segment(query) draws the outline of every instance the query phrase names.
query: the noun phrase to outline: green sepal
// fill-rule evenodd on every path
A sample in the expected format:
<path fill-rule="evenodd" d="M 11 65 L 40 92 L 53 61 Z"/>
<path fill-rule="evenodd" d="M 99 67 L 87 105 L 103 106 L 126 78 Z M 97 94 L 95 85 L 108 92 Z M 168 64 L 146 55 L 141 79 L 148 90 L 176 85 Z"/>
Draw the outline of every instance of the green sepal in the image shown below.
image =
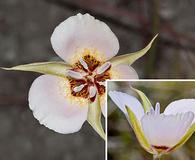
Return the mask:
<path fill-rule="evenodd" d="M 116 66 L 120 64 L 126 64 L 131 65 L 133 63 L 138 59 L 147 53 L 147 51 L 151 48 L 152 44 L 158 35 L 158 33 L 150 42 L 146 47 L 141 50 L 140 50 L 136 52 L 131 53 L 119 56 L 114 57 L 109 61 L 111 62 L 113 67 Z"/>
<path fill-rule="evenodd" d="M 10 68 L 3 68 L 1 69 L 10 70 L 27 71 L 35 72 L 44 74 L 57 75 L 55 76 L 65 77 L 66 75 L 67 70 L 70 69 L 71 66 L 63 62 L 59 62 L 55 61 L 53 62 L 45 62 L 33 63 L 22 65 L 15 66 Z"/>
<path fill-rule="evenodd" d="M 102 116 L 101 111 L 100 100 L 99 95 L 96 95 L 96 98 L 94 102 L 89 102 L 88 115 L 87 120 L 88 122 L 93 128 L 101 137 L 102 138 L 105 140 L 105 134 L 102 126 L 101 119 L 101 114 Z"/>
<path fill-rule="evenodd" d="M 140 98 L 145 112 L 151 111 L 150 110 L 152 106 L 151 102 L 150 101 L 145 94 L 141 91 L 132 87 L 130 88 L 137 93 Z"/>
<path fill-rule="evenodd" d="M 140 144 L 144 149 L 150 153 L 154 154 L 153 153 L 151 149 L 151 147 L 146 138 L 141 128 L 139 121 L 136 117 L 135 115 L 128 106 L 126 106 L 126 110 L 127 110 L 128 115 L 127 119 L 128 118 L 131 125 Z"/>
<path fill-rule="evenodd" d="M 186 133 L 178 143 L 173 147 L 169 150 L 168 149 L 168 153 L 172 152 L 176 150 L 184 144 L 192 135 L 195 131 L 195 123 L 193 123 L 191 127 L 190 127 Z"/>

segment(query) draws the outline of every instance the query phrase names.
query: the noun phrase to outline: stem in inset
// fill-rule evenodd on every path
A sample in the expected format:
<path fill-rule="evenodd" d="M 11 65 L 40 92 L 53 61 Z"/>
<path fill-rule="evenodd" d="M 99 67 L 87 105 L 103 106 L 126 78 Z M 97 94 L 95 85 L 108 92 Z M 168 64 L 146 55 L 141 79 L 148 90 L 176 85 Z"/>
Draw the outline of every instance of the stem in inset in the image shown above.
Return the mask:
<path fill-rule="evenodd" d="M 155 154 L 153 156 L 153 160 L 161 160 L 161 155 Z"/>

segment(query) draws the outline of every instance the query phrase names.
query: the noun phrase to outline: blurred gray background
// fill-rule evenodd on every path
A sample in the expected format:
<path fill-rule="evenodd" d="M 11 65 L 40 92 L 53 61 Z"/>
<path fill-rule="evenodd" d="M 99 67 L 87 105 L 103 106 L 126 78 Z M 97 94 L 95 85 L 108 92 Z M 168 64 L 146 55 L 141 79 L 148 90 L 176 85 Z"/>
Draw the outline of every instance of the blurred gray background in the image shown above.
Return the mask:
<path fill-rule="evenodd" d="M 141 78 L 194 78 L 195 57 L 194 53 L 195 49 L 195 23 L 194 19 L 195 9 L 195 2 L 192 0 L 150 0 L 146 1 L 142 0 L 0 0 L 0 66 L 12 66 L 20 64 L 27 63 L 51 60 L 57 58 L 50 44 L 50 37 L 56 25 L 70 16 L 77 14 L 79 12 L 84 13 L 88 12 L 109 25 L 118 38 L 120 43 L 120 50 L 119 54 L 133 52 L 142 48 L 147 44 L 156 33 L 160 33 L 157 41 L 149 53 L 136 62 L 133 66 L 137 71 Z M 0 70 L 0 160 L 46 159 L 50 160 L 57 159 L 76 160 L 85 159 L 104 159 L 104 143 L 90 127 L 86 124 L 80 132 L 72 135 L 63 135 L 55 133 L 38 124 L 28 107 L 27 100 L 28 91 L 32 82 L 39 75 L 34 73 L 14 72 L 9 72 Z"/>

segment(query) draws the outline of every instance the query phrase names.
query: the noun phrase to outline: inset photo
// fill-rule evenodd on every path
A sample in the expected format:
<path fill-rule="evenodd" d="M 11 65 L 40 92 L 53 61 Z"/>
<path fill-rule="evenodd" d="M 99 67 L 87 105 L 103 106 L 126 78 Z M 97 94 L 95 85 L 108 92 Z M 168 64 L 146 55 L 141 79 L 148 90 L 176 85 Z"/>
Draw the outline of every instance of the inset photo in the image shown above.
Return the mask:
<path fill-rule="evenodd" d="M 193 134 L 195 130 L 195 81 L 165 80 L 139 80 L 133 81 L 107 81 L 107 104 L 108 108 L 107 135 L 108 133 L 107 152 L 108 160 L 152 160 L 150 159 L 159 160 L 195 160 L 195 137 Z"/>

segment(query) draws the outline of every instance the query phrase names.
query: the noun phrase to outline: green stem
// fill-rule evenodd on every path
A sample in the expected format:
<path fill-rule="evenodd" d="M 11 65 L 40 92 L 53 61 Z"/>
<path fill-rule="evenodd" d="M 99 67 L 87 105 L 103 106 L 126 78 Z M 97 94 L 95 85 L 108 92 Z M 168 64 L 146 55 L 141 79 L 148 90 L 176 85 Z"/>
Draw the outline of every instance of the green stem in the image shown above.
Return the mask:
<path fill-rule="evenodd" d="M 155 154 L 153 156 L 153 160 L 161 160 L 161 155 Z"/>

